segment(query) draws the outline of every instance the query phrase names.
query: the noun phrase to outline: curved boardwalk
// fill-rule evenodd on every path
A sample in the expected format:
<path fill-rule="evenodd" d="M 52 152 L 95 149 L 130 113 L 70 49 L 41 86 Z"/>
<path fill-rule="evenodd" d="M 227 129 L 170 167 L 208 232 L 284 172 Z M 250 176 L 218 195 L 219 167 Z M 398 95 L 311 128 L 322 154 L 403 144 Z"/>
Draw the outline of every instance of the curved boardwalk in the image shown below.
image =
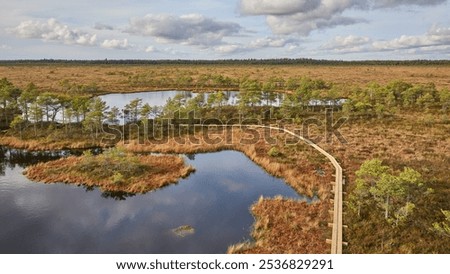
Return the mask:
<path fill-rule="evenodd" d="M 331 254 L 342 254 L 342 247 L 343 239 L 342 235 L 343 223 L 342 219 L 343 189 L 343 177 L 342 168 L 334 157 L 317 145 L 311 141 L 291 131 L 287 130 L 283 128 L 279 128 L 270 126 L 252 126 L 259 128 L 266 128 L 276 130 L 280 130 L 297 138 L 298 138 L 306 143 L 311 146 L 322 154 L 327 157 L 335 168 L 334 196 L 333 224 L 332 227 Z"/>

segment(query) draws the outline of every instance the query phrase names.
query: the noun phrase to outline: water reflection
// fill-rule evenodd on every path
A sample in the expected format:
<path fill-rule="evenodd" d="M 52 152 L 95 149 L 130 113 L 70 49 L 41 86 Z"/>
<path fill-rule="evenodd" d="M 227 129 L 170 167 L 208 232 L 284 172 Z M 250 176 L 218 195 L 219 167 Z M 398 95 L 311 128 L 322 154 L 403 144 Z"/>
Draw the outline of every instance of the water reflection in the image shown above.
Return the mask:
<path fill-rule="evenodd" d="M 148 103 L 152 106 L 157 106 L 161 107 L 165 105 L 168 99 L 173 98 L 177 95 L 183 97 L 182 102 L 184 103 L 191 98 L 199 95 L 203 95 L 203 101 L 206 103 L 211 93 L 197 93 L 186 91 L 153 91 L 151 92 L 142 92 L 118 94 L 117 93 L 100 96 L 101 99 L 106 102 L 106 105 L 110 107 L 116 107 L 120 109 L 124 109 L 126 104 L 135 99 L 141 99 L 143 104 Z M 348 100 L 340 98 L 338 99 L 314 99 L 309 101 L 308 106 L 320 106 L 324 107 L 341 106 Z M 237 106 L 239 103 L 239 92 L 235 91 L 225 91 L 225 104 L 231 106 Z M 267 105 L 275 107 L 280 107 L 284 98 L 284 94 L 279 94 L 273 101 L 269 102 L 261 101 L 255 105 Z"/>
<path fill-rule="evenodd" d="M 133 93 L 115 94 L 117 93 L 100 96 L 101 99 L 106 102 L 106 105 L 112 107 L 116 107 L 120 109 L 124 109 L 125 105 L 131 101 L 137 99 L 142 99 L 143 104 L 148 103 L 152 106 L 157 106 L 161 107 L 165 105 L 168 99 L 173 98 L 178 95 L 183 96 L 185 101 L 199 94 L 187 91 L 154 91 L 152 92 L 141 92 Z M 228 98 L 227 103 L 229 105 L 236 105 L 238 92 L 232 91 L 225 92 L 226 98 Z M 206 103 L 209 93 L 202 93 L 204 96 L 204 100 Z"/>
<path fill-rule="evenodd" d="M 109 199 L 111 198 L 118 201 L 124 201 L 128 198 L 130 197 L 134 197 L 135 195 L 136 194 L 132 194 L 125 192 L 117 191 L 113 192 L 109 191 L 106 191 L 101 194 L 101 196 L 104 198 Z"/>
<path fill-rule="evenodd" d="M 41 152 L 32 152 L 24 150 L 10 149 L 5 148 L 0 146 L 0 174 L 4 176 L 6 167 L 13 168 L 16 166 L 23 168 L 29 165 L 35 164 L 39 162 L 45 162 L 58 159 L 65 156 L 70 155 L 75 155 L 80 154 L 76 151 L 71 152 L 67 151 L 63 151 Z"/>
<path fill-rule="evenodd" d="M 185 160 L 197 168 L 197 172 L 175 185 L 143 195 L 129 195 L 117 193 L 100 193 L 98 189 L 59 184 L 48 185 L 31 182 L 22 175 L 24 167 L 37 161 L 51 160 L 63 156 L 65 152 L 61 154 L 45 153 L 39 155 L 39 160 L 33 159 L 37 155 L 26 152 L 0 148 L 2 174 L 0 178 L 0 215 L 2 222 L 0 229 L 0 253 L 224 253 L 229 245 L 249 238 L 253 218 L 249 212 L 249 206 L 257 200 L 260 195 L 269 196 L 281 195 L 294 198 L 300 198 L 294 191 L 280 180 L 270 176 L 241 153 L 230 151 L 207 154 L 198 154 Z M 173 234 L 172 229 L 188 224 L 195 229 L 195 233 L 182 238 Z"/>
<path fill-rule="evenodd" d="M 41 162 L 46 162 L 58 159 L 62 157 L 73 156 L 78 156 L 82 155 L 85 150 L 66 150 L 44 151 L 30 151 L 18 149 L 14 149 L 0 146 L 0 169 L 1 175 L 4 175 L 4 171 L 5 167 L 13 168 L 17 166 L 24 168 L 31 165 Z M 94 148 L 89 150 L 93 155 L 97 155 L 103 152 L 103 148 Z"/>

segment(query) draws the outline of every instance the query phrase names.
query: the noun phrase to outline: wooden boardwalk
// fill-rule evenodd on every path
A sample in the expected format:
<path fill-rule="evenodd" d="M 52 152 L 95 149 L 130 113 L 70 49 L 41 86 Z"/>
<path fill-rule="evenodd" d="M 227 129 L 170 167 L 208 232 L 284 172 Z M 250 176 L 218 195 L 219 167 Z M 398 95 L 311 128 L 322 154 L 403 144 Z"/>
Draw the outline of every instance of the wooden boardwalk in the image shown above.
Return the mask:
<path fill-rule="evenodd" d="M 342 168 L 335 158 L 330 154 L 317 145 L 311 141 L 293 132 L 283 128 L 279 128 L 270 126 L 262 126 L 258 125 L 251 127 L 262 128 L 266 128 L 281 131 L 298 138 L 314 148 L 329 159 L 329 160 L 335 168 L 335 182 L 333 182 L 334 188 L 334 199 L 333 220 L 332 229 L 331 250 L 331 254 L 342 254 L 343 236 L 343 215 L 342 211 L 343 207 L 343 173 Z"/>

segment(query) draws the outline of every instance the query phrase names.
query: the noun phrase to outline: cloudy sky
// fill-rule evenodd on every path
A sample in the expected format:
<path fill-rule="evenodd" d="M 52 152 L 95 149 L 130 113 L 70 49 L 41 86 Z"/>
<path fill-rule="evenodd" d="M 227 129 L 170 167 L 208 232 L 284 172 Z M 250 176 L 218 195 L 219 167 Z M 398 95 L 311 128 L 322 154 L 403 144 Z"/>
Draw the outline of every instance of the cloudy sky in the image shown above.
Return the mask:
<path fill-rule="evenodd" d="M 44 58 L 63 59 L 190 59 L 269 58 L 304 58 L 350 60 L 373 59 L 450 59 L 450 0 L 245 0 L 94 0 L 63 1 L 57 0 L 19 0 L 9 1 L 1 0 L 0 21 L 0 59 L 40 59 Z"/>

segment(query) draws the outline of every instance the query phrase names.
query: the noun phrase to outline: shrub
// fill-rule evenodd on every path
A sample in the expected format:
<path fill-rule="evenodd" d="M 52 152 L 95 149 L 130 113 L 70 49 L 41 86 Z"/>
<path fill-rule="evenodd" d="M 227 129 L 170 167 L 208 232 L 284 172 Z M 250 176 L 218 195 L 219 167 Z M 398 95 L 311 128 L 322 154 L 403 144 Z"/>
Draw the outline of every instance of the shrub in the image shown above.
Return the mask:
<path fill-rule="evenodd" d="M 273 147 L 268 151 L 268 155 L 271 157 L 278 157 L 282 155 L 280 151 L 275 147 Z"/>
<path fill-rule="evenodd" d="M 124 177 L 120 172 L 116 172 L 116 174 L 115 172 L 111 179 L 113 183 L 119 185 L 124 183 L 125 182 L 125 178 Z"/>

